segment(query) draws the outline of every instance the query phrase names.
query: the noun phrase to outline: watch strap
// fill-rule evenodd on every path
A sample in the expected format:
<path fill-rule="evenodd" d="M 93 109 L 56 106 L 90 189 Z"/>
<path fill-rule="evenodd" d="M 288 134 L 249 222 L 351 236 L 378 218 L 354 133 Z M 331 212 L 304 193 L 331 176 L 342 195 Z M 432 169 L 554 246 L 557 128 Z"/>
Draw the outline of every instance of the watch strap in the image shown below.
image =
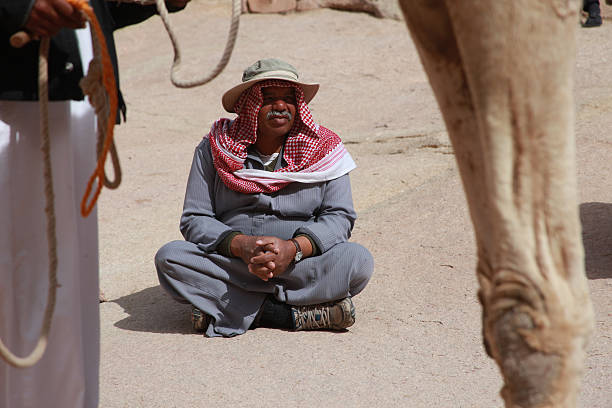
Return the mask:
<path fill-rule="evenodd" d="M 294 262 L 296 263 L 301 260 L 303 256 L 303 251 L 302 253 L 301 247 L 299 243 L 295 238 L 291 238 L 290 241 L 295 245 L 296 249 L 296 253 L 294 258 Z"/>

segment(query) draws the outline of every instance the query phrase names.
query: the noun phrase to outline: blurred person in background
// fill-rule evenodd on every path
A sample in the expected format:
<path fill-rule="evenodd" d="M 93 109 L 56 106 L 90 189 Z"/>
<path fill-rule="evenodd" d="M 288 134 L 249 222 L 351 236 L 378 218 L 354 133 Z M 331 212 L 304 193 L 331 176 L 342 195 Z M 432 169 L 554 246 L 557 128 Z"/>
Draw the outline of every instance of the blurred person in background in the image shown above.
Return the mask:
<path fill-rule="evenodd" d="M 582 10 L 588 15 L 586 19 L 582 24 L 583 27 L 597 27 L 602 25 L 602 20 L 599 0 L 583 0 L 583 5 Z M 609 0 L 605 0 L 608 4 Z"/>

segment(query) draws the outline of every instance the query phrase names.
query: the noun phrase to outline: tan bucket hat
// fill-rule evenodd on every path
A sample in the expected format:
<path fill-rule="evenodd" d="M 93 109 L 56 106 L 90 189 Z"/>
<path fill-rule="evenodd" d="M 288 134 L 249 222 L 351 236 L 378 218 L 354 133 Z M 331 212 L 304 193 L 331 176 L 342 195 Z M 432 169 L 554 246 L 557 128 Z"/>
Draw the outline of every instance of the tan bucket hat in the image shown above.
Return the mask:
<path fill-rule="evenodd" d="M 304 95 L 305 102 L 308 103 L 313 99 L 319 88 L 319 84 L 313 83 L 303 83 L 298 81 L 298 74 L 296 69 L 291 65 L 281 60 L 274 58 L 260 60 L 251 65 L 243 72 L 242 83 L 225 92 L 222 98 L 222 104 L 226 111 L 234 114 L 234 107 L 243 92 L 256 83 L 262 81 L 269 79 L 277 79 L 292 82 L 301 87 Z"/>

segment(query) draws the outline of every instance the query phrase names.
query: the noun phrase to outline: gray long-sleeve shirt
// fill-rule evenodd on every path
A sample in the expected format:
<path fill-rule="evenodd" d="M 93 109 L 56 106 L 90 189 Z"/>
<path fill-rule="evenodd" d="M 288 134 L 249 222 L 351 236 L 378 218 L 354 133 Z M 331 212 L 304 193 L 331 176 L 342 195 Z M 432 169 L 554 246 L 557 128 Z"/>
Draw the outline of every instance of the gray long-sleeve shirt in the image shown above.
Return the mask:
<path fill-rule="evenodd" d="M 203 251 L 212 252 L 229 233 L 236 231 L 249 235 L 271 235 L 285 240 L 300 234 L 307 234 L 316 244 L 320 253 L 324 253 L 338 243 L 347 241 L 356 219 L 348 174 L 330 181 L 308 184 L 294 182 L 274 193 L 260 193 L 248 194 L 236 192 L 226 187 L 218 175 L 214 166 L 209 141 L 206 137 L 196 148 L 188 181 L 180 227 L 182 233 L 185 239 L 198 245 Z M 244 167 L 264 170 L 264 166 L 259 156 L 250 149 Z M 279 168 L 287 164 L 282 160 L 278 160 L 276 166 Z"/>

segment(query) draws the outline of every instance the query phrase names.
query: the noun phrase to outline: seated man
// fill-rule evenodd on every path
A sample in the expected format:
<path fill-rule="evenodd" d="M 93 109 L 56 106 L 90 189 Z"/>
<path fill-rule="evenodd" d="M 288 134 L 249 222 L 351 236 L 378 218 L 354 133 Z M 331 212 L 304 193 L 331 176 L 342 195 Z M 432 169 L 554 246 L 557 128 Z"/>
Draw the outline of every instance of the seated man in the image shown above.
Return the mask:
<path fill-rule="evenodd" d="M 314 122 L 307 105 L 317 92 L 319 85 L 300 83 L 295 67 L 276 59 L 264 59 L 244 70 L 242 83 L 223 94 L 222 102 L 225 110 L 239 114 L 234 120 L 222 118 L 215 123 L 196 149 L 188 181 L 180 229 L 186 241 L 169 242 L 158 251 L 155 261 L 160 283 L 175 299 L 192 305 L 192 321 L 196 330 L 205 331 L 206 336 L 234 336 L 256 326 L 302 330 L 323 329 L 342 330 L 355 322 L 355 310 L 351 299 L 365 288 L 373 271 L 373 259 L 368 250 L 358 244 L 347 242 L 356 218 L 353 206 L 348 173 L 356 166 L 336 134 Z"/>

